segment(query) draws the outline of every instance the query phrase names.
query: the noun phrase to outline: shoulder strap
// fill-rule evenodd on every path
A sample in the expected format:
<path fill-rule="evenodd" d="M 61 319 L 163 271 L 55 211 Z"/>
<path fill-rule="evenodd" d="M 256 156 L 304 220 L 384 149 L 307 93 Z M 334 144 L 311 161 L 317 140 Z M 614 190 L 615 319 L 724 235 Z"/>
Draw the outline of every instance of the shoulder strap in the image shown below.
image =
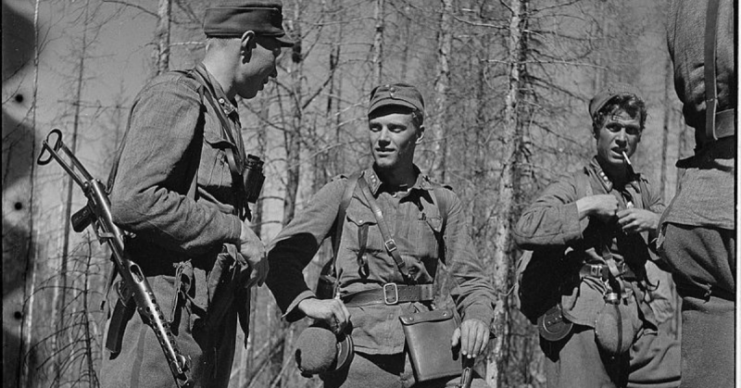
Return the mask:
<path fill-rule="evenodd" d="M 443 229 L 447 224 L 449 208 L 447 201 L 441 199 L 446 197 L 442 193 L 447 189 L 443 186 L 439 186 L 435 185 L 433 189 L 429 191 L 431 198 L 438 208 L 441 217 L 443 222 Z"/>
<path fill-rule="evenodd" d="M 224 150 L 231 174 L 233 190 L 236 192 L 238 215 L 241 219 L 252 218 L 244 198 L 244 191 L 242 167 L 243 160 L 238 151 L 236 157 L 234 150 L 230 147 L 226 147 Z M 213 92 L 210 88 L 205 78 L 195 68 L 187 72 L 187 75 L 198 82 L 201 86 L 201 104 L 203 104 L 204 96 L 206 101 L 210 104 L 220 122 L 222 131 L 225 137 L 239 150 L 239 146 L 232 134 L 227 120 L 222 110 L 216 103 L 214 99 Z"/>
<path fill-rule="evenodd" d="M 341 241 L 346 211 L 350 203 L 358 181 L 363 176 L 362 172 L 353 174 L 349 177 L 340 204 L 335 224 L 335 231 L 332 236 L 333 252 L 332 264 L 334 267 L 334 262 L 337 260 L 339 245 Z"/>
<path fill-rule="evenodd" d="M 357 181 L 363 195 L 368 202 L 375 217 L 381 234 L 384 241 L 384 245 L 387 251 L 392 257 L 396 264 L 405 282 L 409 284 L 413 283 L 412 279 L 409 275 L 404 262 L 399 253 L 395 242 L 389 231 L 388 227 L 384 218 L 382 212 L 369 188 L 367 183 L 363 177 L 362 177 Z"/>
<path fill-rule="evenodd" d="M 715 67 L 717 25 L 719 9 L 719 0 L 709 0 L 706 16 L 706 22 L 704 48 L 704 75 L 706 111 L 705 132 L 707 141 L 712 141 L 717 140 L 715 132 L 715 116 L 717 104 L 716 68 Z"/>

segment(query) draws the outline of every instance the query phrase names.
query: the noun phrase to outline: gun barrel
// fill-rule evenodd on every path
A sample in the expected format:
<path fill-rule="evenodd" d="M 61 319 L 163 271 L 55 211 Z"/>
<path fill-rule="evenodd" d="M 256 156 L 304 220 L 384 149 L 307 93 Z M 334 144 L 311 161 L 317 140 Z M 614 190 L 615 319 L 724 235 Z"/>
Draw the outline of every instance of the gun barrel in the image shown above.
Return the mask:
<path fill-rule="evenodd" d="M 72 220 L 74 231 L 81 232 L 87 225 L 94 224 L 96 233 L 101 241 L 105 241 L 112 250 L 112 258 L 118 272 L 133 295 L 139 313 L 144 321 L 153 330 L 164 353 L 173 376 L 178 387 L 190 387 L 194 383 L 189 379 L 190 359 L 180 352 L 176 341 L 148 283 L 146 278 L 137 264 L 129 260 L 124 253 L 124 241 L 122 231 L 114 224 L 109 201 L 103 184 L 92 177 L 76 157 L 63 143 L 61 131 L 54 128 L 43 143 L 42 150 L 37 160 L 38 165 L 46 165 L 54 158 L 81 188 L 88 199 L 86 207 L 75 213 Z M 70 164 L 63 159 L 58 150 L 62 151 L 69 158 Z M 49 144 L 54 136 L 53 146 Z"/>

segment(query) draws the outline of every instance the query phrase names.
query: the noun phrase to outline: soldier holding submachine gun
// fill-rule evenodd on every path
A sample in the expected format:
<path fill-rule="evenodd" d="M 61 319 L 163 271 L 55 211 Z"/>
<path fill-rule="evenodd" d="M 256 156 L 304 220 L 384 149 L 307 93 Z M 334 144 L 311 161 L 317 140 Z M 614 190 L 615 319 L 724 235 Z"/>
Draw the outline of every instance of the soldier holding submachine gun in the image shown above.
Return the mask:
<path fill-rule="evenodd" d="M 282 28 L 282 6 L 280 2 L 244 0 L 236 4 L 213 6 L 206 9 L 203 26 L 207 38 L 204 60 L 191 70 L 167 72 L 151 80 L 139 93 L 133 103 L 127 128 L 106 186 L 85 172 L 81 178 L 57 156 L 58 149 L 69 153 L 77 170 L 84 170 L 58 139 L 53 146 L 46 144 L 44 148 L 70 172 L 89 197 L 88 207 L 75 215 L 74 224 L 78 232 L 93 220 L 101 238 L 111 245 L 118 274 L 108 295 L 108 306 L 115 306 L 108 320 L 106 345 L 110 353 L 104 355 L 100 373 L 101 387 L 173 387 L 173 375 L 178 386 L 199 387 L 227 387 L 234 356 L 237 323 L 248 334 L 250 288 L 265 281 L 268 269 L 263 243 L 251 228 L 248 203 L 257 200 L 263 180 L 261 159 L 246 154 L 235 97 L 253 98 L 276 73 L 276 60 L 282 49 L 292 45 Z"/>

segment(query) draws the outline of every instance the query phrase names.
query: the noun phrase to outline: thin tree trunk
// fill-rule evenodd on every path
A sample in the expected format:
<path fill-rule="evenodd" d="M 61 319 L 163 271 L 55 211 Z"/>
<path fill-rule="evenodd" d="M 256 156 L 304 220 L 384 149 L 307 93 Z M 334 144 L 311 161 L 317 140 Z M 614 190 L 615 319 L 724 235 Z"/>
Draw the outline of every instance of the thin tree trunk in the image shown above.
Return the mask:
<path fill-rule="evenodd" d="M 157 41 L 157 45 L 156 74 L 159 75 L 169 70 L 170 46 L 170 27 L 172 4 L 171 0 L 159 0 L 158 11 L 159 18 L 155 33 Z"/>
<path fill-rule="evenodd" d="M 70 227 L 75 184 L 71 176 L 66 176 L 66 192 L 62 222 L 63 228 L 63 235 L 62 252 L 60 260 L 60 269 L 57 286 L 54 291 L 53 317 L 57 317 L 57 334 L 52 339 L 52 355 L 54 359 L 55 373 L 55 383 L 58 387 L 61 383 L 61 364 L 65 360 L 57 351 L 57 345 L 65 331 L 65 308 L 67 301 L 69 262 L 69 253 L 71 233 Z M 74 155 L 77 150 L 77 142 L 80 126 L 82 99 L 87 50 L 87 39 L 89 19 L 89 0 L 86 0 L 80 56 L 78 67 L 75 89 L 72 137 L 69 147 Z"/>
<path fill-rule="evenodd" d="M 302 66 L 303 66 L 301 46 L 301 32 L 300 25 L 298 21 L 299 13 L 299 8 L 297 4 L 294 8 L 294 17 L 291 30 L 291 34 L 294 38 L 296 43 L 293 47 L 292 58 L 289 73 L 291 78 L 290 83 L 290 99 L 293 103 L 292 108 L 291 120 L 288 128 L 284 131 L 284 135 L 286 151 L 286 165 L 287 171 L 286 192 L 286 196 L 284 200 L 284 206 L 283 225 L 287 225 L 293 218 L 295 214 L 298 188 L 300 181 L 300 157 L 301 149 L 300 134 L 303 123 L 303 116 L 301 100 L 302 94 Z"/>
<path fill-rule="evenodd" d="M 448 115 L 448 90 L 450 83 L 450 76 L 449 59 L 452 47 L 452 21 L 454 5 L 452 0 L 441 0 L 441 14 L 440 31 L 438 35 L 438 75 L 435 81 L 435 103 L 437 115 L 432 122 L 432 133 L 436 140 L 433 146 L 435 155 L 432 170 L 432 174 L 439 182 L 445 182 L 447 151 L 446 126 Z"/>
<path fill-rule="evenodd" d="M 375 30 L 373 48 L 373 56 L 372 60 L 373 70 L 373 88 L 382 82 L 383 72 L 383 43 L 384 21 L 384 10 L 385 0 L 376 0 L 374 17 L 375 23 Z"/>
<path fill-rule="evenodd" d="M 661 198 L 666 201 L 667 168 L 668 146 L 672 113 L 672 103 L 670 98 L 672 90 L 674 90 L 672 72 L 672 65 L 671 58 L 667 55 L 665 80 L 663 101 L 664 103 L 664 113 L 662 133 L 662 139 L 660 187 Z"/>
<path fill-rule="evenodd" d="M 35 298 L 36 264 L 36 258 L 37 250 L 35 246 L 34 204 L 35 198 L 35 178 L 36 142 L 31 145 L 29 181 L 29 207 L 28 230 L 29 234 L 25 260 L 26 269 L 24 273 L 24 305 L 21 328 L 21 340 L 18 357 L 19 362 L 18 387 L 30 387 L 32 369 L 29 365 L 28 352 L 30 353 L 33 339 L 33 310 Z M 39 14 L 40 0 L 36 0 L 34 7 L 34 73 L 32 107 L 32 129 L 35 133 L 36 128 L 40 49 L 39 44 Z"/>
<path fill-rule="evenodd" d="M 521 60 L 525 49 L 523 32 L 528 4 L 528 0 L 511 0 L 510 5 L 512 12 L 510 22 L 508 46 L 509 81 L 505 104 L 503 138 L 503 163 L 499 186 L 498 215 L 495 220 L 493 244 L 495 248 L 494 255 L 493 281 L 500 297 L 496 304 L 494 322 L 494 327 L 504 330 L 493 342 L 493 350 L 488 359 L 487 374 L 487 382 L 494 387 L 498 387 L 503 379 L 502 369 L 504 354 L 504 339 L 508 335 L 507 320 L 506 298 L 509 281 L 510 266 L 512 218 L 516 195 L 515 190 L 519 144 L 518 133 L 519 120 L 518 113 L 518 105 L 520 101 L 521 79 Z"/>

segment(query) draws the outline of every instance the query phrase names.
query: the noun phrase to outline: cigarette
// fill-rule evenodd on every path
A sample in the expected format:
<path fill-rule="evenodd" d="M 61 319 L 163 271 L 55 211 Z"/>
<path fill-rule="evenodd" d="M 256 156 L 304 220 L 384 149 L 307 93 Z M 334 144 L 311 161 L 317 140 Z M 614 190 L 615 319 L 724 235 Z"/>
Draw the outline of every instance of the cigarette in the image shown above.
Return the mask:
<path fill-rule="evenodd" d="M 632 167 L 632 164 L 628 156 L 625 152 L 626 151 L 622 151 L 622 154 L 627 164 L 631 167 Z"/>

